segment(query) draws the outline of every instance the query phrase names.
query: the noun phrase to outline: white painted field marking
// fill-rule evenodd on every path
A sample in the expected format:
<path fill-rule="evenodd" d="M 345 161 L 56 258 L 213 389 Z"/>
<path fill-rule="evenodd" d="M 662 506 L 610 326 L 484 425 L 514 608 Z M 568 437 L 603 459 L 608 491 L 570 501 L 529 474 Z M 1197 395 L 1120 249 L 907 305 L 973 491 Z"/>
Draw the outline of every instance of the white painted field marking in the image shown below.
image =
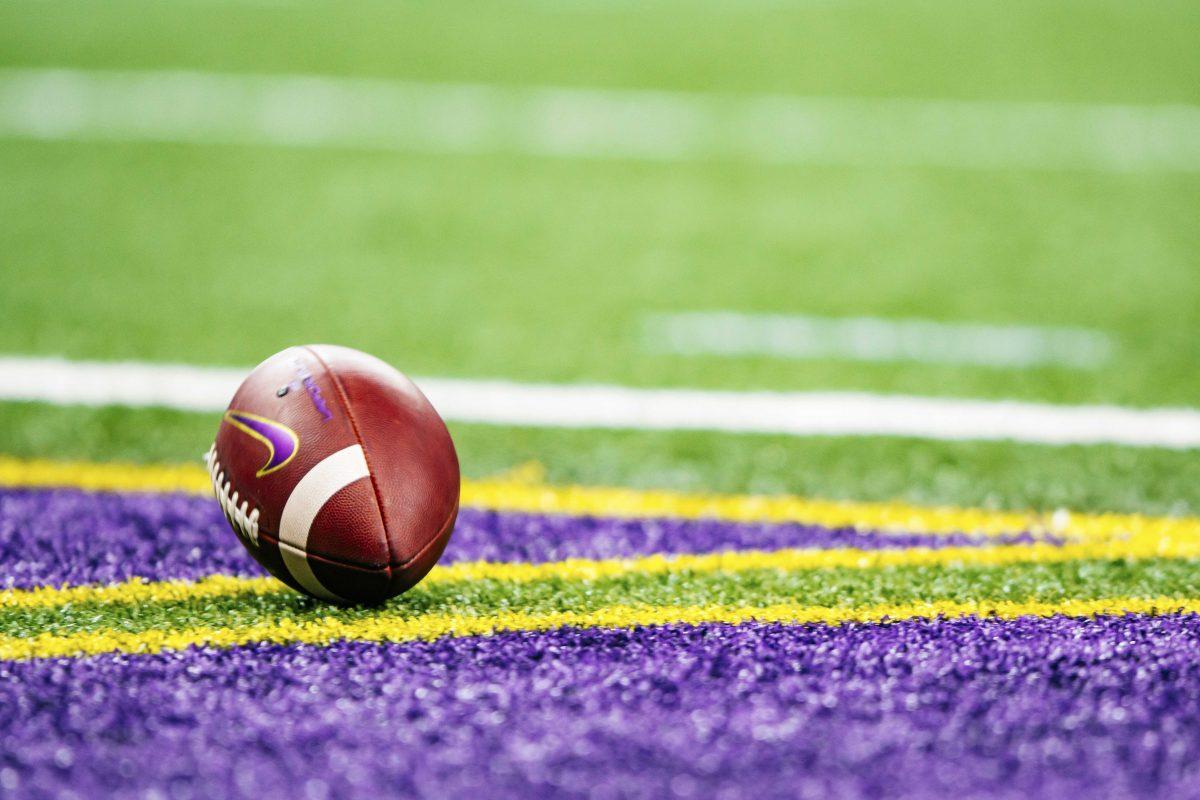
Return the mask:
<path fill-rule="evenodd" d="M 502 381 L 432 378 L 417 378 L 418 383 L 445 418 L 453 421 L 537 427 L 722 431 L 803 435 L 875 435 L 957 440 L 1009 440 L 1056 445 L 1109 443 L 1182 449 L 1200 447 L 1200 409 L 1134 409 L 1109 406 L 1068 406 L 1020 402 L 950 399 L 844 392 L 748 392 L 672 389 L 649 389 L 596 385 L 525 384 Z M 79 362 L 45 358 L 1 357 L 0 362 L 0 400 L 89 405 L 157 406 L 192 411 L 222 411 L 248 370 L 162 364 Z"/>
<path fill-rule="evenodd" d="M 1032 168 L 1113 171 L 1200 171 L 1200 108 L 1182 105 L 1144 106 L 712 95 L 666 92 L 408 83 L 328 77 L 177 72 L 94 72 L 59 69 L 0 69 L 0 135 L 44 140 L 143 141 L 461 153 L 509 153 L 562 158 L 610 158 L 668 162 L 713 159 L 802 164 L 937 166 L 978 169 Z"/>
<path fill-rule="evenodd" d="M 1061 366 L 1084 369 L 1097 369 L 1109 360 L 1115 348 L 1111 339 L 1099 330 L 1065 327 L 1008 326 L 938 322 L 914 319 L 891 320 L 869 317 L 830 318 L 804 315 L 758 314 L 717 311 L 650 314 L 643 319 L 643 342 L 649 351 L 682 355 L 765 356 L 802 360 L 823 358 L 870 362 L 914 362 L 944 364 L 962 364 L 998 368 L 1021 368 L 1041 366 Z"/>

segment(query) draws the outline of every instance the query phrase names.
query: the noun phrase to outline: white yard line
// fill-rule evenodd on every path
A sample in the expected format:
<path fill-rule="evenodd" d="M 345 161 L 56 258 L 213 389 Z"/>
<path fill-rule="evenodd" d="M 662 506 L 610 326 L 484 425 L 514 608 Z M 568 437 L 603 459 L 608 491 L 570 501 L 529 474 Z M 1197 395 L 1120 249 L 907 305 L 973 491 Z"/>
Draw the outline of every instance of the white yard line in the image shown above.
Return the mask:
<path fill-rule="evenodd" d="M 1007 440 L 1058 445 L 1106 443 L 1183 449 L 1200 447 L 1200 411 L 1192 409 L 1133 409 L 1110 406 L 1068 406 L 1032 403 L 883 395 L 848 392 L 753 392 L 630 388 L 617 386 L 529 384 L 484 380 L 421 378 L 416 379 L 445 418 L 455 421 L 539 427 L 721 431 L 807 435 L 882 435 L 957 440 Z M 87 405 L 155 406 L 192 411 L 214 412 L 222 410 L 248 370 L 180 365 L 86 362 L 47 358 L 0 357 L 0 400 Z"/>
<path fill-rule="evenodd" d="M 1026 168 L 1108 171 L 1200 172 L 1200 108 L 1181 105 L 1137 106 L 1004 102 L 715 95 L 645 91 L 426 84 L 328 77 L 174 72 L 98 72 L 61 69 L 0 69 L 0 135 L 47 140 L 178 142 L 458 153 L 508 153 L 561 158 L 612 158 L 667 162 L 720 159 L 779 164 L 906 165 L 985 169 Z"/>
<path fill-rule="evenodd" d="M 1099 330 L 1064 327 L 1009 326 L 866 317 L 829 318 L 805 315 L 755 314 L 725 311 L 649 314 L 643 320 L 643 343 L 649 351 L 682 355 L 763 356 L 800 360 L 824 358 L 868 362 L 908 362 L 969 365 L 998 368 L 1025 368 L 1051 365 L 1092 370 L 1108 362 L 1115 348 L 1111 339 Z"/>

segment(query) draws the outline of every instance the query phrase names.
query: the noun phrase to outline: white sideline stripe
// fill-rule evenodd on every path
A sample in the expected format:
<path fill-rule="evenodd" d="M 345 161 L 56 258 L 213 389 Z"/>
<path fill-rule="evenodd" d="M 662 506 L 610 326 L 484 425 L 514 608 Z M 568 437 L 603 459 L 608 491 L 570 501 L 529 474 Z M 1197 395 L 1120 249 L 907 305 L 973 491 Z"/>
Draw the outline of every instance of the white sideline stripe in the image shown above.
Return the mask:
<path fill-rule="evenodd" d="M 325 587 L 314 574 L 307 557 L 307 544 L 312 524 L 319 512 L 332 497 L 348 485 L 370 475 L 362 445 L 353 445 L 328 456 L 306 473 L 289 495 L 281 515 L 279 535 L 281 556 L 286 567 L 295 579 L 309 592 L 323 599 L 336 601 L 343 600 Z"/>
<path fill-rule="evenodd" d="M 891 320 L 871 317 L 830 318 L 804 315 L 762 314 L 719 311 L 651 314 L 643 318 L 643 340 L 650 351 L 684 355 L 746 356 L 757 355 L 794 359 L 828 358 L 870 362 L 907 361 L 1006 368 L 1054 365 L 1085 369 L 1097 369 L 1109 360 L 1115 348 L 1111 339 L 1101 331 L 1081 328 L 1018 326 L 948 323 L 916 319 Z"/>
<path fill-rule="evenodd" d="M 670 162 L 722 158 L 767 163 L 928 166 L 987 169 L 1017 168 L 1116 171 L 1200 171 L 1200 108 L 1186 105 L 1133 106 L 1050 103 L 720 95 L 650 91 L 504 87 L 460 84 L 428 84 L 333 77 L 175 72 L 99 72 L 62 69 L 0 69 L 0 135 L 47 140 L 149 141 L 463 153 L 508 153 L 567 158 L 612 158 Z"/>
<path fill-rule="evenodd" d="M 597 385 L 524 384 L 502 381 L 418 377 L 417 382 L 445 418 L 453 421 L 537 427 L 722 431 L 803 435 L 881 435 L 953 440 L 1009 440 L 1046 444 L 1112 444 L 1183 449 L 1200 447 L 1200 410 L 1185 408 L 1133 409 L 1110 406 L 1070 406 L 1008 401 L 969 400 L 843 392 L 745 392 L 678 389 L 647 389 Z M 190 411 L 221 412 L 249 370 L 145 363 L 103 363 L 46 358 L 0 357 L 0 401 L 32 401 L 72 405 L 156 406 Z"/>

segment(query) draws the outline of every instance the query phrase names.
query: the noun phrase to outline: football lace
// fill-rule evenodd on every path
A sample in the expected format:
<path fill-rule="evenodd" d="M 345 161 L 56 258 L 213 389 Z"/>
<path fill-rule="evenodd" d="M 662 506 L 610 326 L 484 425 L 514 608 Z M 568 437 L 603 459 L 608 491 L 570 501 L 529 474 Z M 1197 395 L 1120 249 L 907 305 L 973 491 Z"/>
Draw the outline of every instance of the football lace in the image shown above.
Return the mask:
<path fill-rule="evenodd" d="M 226 476 L 217 457 L 214 444 L 204 456 L 208 468 L 215 496 L 230 524 L 257 546 L 258 542 L 259 524 L 259 509 L 250 509 L 248 501 L 244 500 L 239 504 L 239 493 L 232 489 L 231 482 L 226 480 Z"/>

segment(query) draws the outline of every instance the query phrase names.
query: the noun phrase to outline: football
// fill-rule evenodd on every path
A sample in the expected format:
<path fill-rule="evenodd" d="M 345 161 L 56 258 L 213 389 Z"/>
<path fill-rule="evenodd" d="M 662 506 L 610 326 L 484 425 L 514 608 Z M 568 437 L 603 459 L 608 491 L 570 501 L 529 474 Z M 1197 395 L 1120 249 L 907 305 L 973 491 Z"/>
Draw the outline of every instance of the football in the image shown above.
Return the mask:
<path fill-rule="evenodd" d="M 292 588 L 322 600 L 341 603 L 378 603 L 403 592 L 421 580 L 438 560 L 450 537 L 458 512 L 460 477 L 455 448 L 443 420 L 420 390 L 400 372 L 377 358 L 349 348 L 327 345 L 288 348 L 263 362 L 243 381 L 226 410 L 206 459 L 216 497 L 237 536 L 262 567 Z"/>

